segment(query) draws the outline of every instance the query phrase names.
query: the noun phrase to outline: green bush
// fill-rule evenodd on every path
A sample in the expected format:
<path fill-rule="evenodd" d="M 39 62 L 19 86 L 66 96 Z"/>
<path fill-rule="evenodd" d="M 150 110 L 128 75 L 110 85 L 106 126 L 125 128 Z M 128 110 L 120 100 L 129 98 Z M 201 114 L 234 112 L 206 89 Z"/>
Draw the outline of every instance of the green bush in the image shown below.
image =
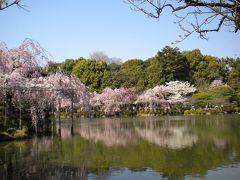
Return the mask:
<path fill-rule="evenodd" d="M 226 85 L 222 85 L 224 86 L 212 87 L 208 88 L 201 92 L 194 94 L 193 95 L 190 100 L 190 103 L 194 104 L 196 108 L 203 107 L 204 107 L 209 104 L 221 106 L 222 105 L 231 105 L 231 103 L 234 99 L 235 94 L 234 90 L 230 87 Z"/>

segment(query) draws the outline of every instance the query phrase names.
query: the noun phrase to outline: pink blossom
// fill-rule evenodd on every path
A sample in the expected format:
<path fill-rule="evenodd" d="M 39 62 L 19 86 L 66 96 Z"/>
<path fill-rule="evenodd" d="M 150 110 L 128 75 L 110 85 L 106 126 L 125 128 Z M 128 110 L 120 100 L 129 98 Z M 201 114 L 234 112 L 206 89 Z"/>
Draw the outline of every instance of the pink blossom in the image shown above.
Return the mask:
<path fill-rule="evenodd" d="M 225 84 L 221 81 L 223 80 L 215 80 L 211 82 L 210 87 L 212 87 L 223 86 Z"/>
<path fill-rule="evenodd" d="M 106 115 L 112 112 L 119 112 L 120 110 L 120 106 L 126 104 L 130 104 L 134 102 L 136 100 L 137 96 L 136 90 L 133 88 L 124 88 L 116 89 L 106 88 L 101 92 L 103 93 L 99 94 L 95 92 L 92 97 L 91 100 L 91 105 L 94 106 L 101 106 Z"/>
<path fill-rule="evenodd" d="M 18 106 L 22 104 L 29 107 L 32 118 L 33 127 L 42 126 L 46 115 L 51 109 L 59 109 L 58 105 L 60 101 L 62 108 L 70 108 L 73 100 L 75 106 L 87 108 L 88 107 L 90 96 L 88 89 L 78 78 L 72 77 L 68 77 L 62 73 L 51 74 L 50 76 L 42 77 L 40 72 L 41 70 L 41 65 L 46 62 L 48 57 L 46 51 L 36 42 L 27 38 L 21 45 L 16 48 L 8 50 L 7 46 L 3 43 L 0 44 L 0 76 L 1 88 L 4 88 L 8 94 L 11 94 L 12 102 Z M 4 98 L 6 96 L 4 92 L 0 92 L 0 98 Z"/>

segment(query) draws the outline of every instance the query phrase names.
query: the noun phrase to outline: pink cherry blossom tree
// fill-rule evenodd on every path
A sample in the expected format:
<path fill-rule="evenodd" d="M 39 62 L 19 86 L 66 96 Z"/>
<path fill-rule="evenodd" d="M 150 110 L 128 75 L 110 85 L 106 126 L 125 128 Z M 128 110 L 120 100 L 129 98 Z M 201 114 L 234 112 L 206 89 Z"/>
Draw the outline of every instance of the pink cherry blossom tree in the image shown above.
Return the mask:
<path fill-rule="evenodd" d="M 48 59 L 48 55 L 44 49 L 36 42 L 29 39 L 26 39 L 21 45 L 16 48 L 8 50 L 7 46 L 3 42 L 0 46 L 0 80 L 4 82 L 1 88 L 7 90 L 7 94 L 12 95 L 7 98 L 10 98 L 13 105 L 23 107 L 30 109 L 30 113 L 32 118 L 32 122 L 34 130 L 43 130 L 46 117 L 50 110 L 59 108 L 58 102 L 60 102 L 62 108 L 72 108 L 73 104 L 78 107 L 84 108 L 88 107 L 90 96 L 88 89 L 78 78 L 72 77 L 68 77 L 62 73 L 58 73 L 47 76 L 42 76 L 41 73 L 42 66 Z M 6 98 L 6 94 L 0 92 L 2 99 Z"/>
<path fill-rule="evenodd" d="M 45 64 L 47 61 L 50 55 L 41 47 L 39 43 L 30 39 L 25 39 L 22 44 L 17 47 L 18 48 L 8 49 L 8 48 L 5 43 L 1 43 L 0 46 L 0 73 L 3 74 L 8 74 L 8 75 L 15 71 L 16 71 L 21 75 L 25 77 L 27 77 L 35 73 L 35 71 L 39 71 L 39 68 L 41 68 L 41 65 Z"/>
<path fill-rule="evenodd" d="M 60 111 L 61 108 L 69 109 L 74 108 L 70 105 L 74 104 L 74 106 L 80 108 L 80 107 L 85 108 L 89 105 L 90 94 L 88 88 L 77 78 L 73 77 L 69 77 L 62 73 L 56 73 L 46 77 L 41 77 L 33 78 L 25 84 L 25 88 L 27 88 L 27 92 L 25 95 L 25 100 L 30 104 L 31 110 L 32 123 L 35 129 L 40 127 L 40 130 L 44 128 L 44 123 L 46 116 L 52 108 L 56 110 Z M 59 106 L 60 103 L 60 108 Z"/>
<path fill-rule="evenodd" d="M 159 85 L 161 86 L 155 86 L 154 88 L 150 89 L 147 90 L 142 93 L 137 99 L 136 103 L 147 103 L 154 104 L 152 103 L 158 104 L 164 101 L 166 101 L 166 98 L 168 94 L 169 96 L 169 92 L 168 89 L 163 85 Z"/>
<path fill-rule="evenodd" d="M 106 115 L 113 115 L 120 111 L 122 109 L 120 109 L 122 105 L 131 104 L 135 101 L 137 97 L 137 93 L 135 89 L 133 88 L 123 88 L 117 89 L 105 88 L 102 92 L 101 94 L 94 92 L 92 97 L 91 100 L 91 105 L 94 107 L 99 106 L 101 109 L 105 114 Z"/>

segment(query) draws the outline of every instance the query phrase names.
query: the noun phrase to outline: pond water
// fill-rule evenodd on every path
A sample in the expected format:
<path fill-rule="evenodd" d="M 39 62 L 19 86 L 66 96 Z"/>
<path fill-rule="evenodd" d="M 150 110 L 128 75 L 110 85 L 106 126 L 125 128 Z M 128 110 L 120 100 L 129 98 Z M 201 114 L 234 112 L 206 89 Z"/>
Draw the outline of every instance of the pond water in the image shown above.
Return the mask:
<path fill-rule="evenodd" d="M 74 136 L 71 135 L 71 124 L 66 121 L 61 124 L 61 136 L 54 134 L 48 136 L 38 137 L 20 141 L 0 143 L 0 179 L 46 179 L 109 179 L 113 180 L 128 179 L 216 179 L 240 179 L 240 115 L 220 115 L 212 116 L 174 116 L 152 117 L 115 118 L 90 120 L 74 120 Z"/>

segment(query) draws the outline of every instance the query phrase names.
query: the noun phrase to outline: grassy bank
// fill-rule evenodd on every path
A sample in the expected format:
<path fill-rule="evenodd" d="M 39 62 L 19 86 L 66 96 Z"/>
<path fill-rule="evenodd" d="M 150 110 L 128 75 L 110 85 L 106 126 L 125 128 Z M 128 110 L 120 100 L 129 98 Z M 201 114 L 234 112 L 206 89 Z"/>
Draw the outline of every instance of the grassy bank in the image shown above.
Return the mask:
<path fill-rule="evenodd" d="M 20 130 L 18 130 L 11 128 L 10 127 L 7 131 L 3 132 L 0 132 L 0 141 L 8 141 L 22 139 L 27 138 L 29 134 L 28 133 L 28 128 L 26 126 L 22 126 L 24 127 Z"/>

